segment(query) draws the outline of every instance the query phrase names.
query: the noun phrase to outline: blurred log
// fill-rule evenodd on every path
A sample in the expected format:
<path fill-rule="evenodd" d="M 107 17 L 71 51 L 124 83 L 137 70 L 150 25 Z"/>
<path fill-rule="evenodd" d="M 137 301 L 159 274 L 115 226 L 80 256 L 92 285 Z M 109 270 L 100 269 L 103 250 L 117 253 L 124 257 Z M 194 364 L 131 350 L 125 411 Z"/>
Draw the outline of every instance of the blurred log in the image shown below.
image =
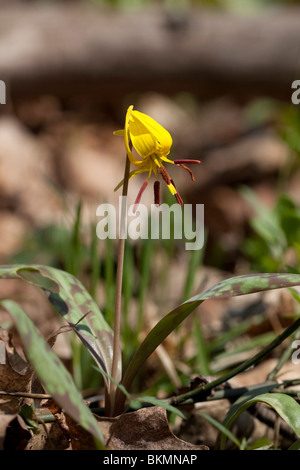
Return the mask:
<path fill-rule="evenodd" d="M 71 4 L 33 2 L 26 5 L 3 5 L 0 12 L 0 78 L 6 82 L 10 94 L 13 98 L 34 96 L 39 93 L 54 93 L 59 96 L 79 94 L 120 99 L 125 93 L 151 91 L 170 93 L 181 91 L 191 91 L 202 97 L 218 96 L 227 93 L 249 97 L 261 94 L 290 100 L 292 82 L 296 77 L 299 54 L 298 46 L 300 42 L 299 9 L 269 10 L 259 16 L 239 16 L 223 12 L 202 10 L 188 10 L 176 16 L 170 12 L 155 9 L 132 11 L 105 10 L 92 4 Z"/>

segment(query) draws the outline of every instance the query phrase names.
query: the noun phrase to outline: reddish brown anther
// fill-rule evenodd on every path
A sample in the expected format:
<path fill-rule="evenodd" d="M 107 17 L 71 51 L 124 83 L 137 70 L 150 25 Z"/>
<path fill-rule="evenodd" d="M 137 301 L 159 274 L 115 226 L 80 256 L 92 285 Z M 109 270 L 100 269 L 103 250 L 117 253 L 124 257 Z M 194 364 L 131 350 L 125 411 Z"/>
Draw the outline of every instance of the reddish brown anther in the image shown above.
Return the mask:
<path fill-rule="evenodd" d="M 176 200 L 180 206 L 183 206 L 183 201 L 177 190 L 176 186 L 172 178 L 171 181 L 171 182 L 174 187 L 176 190 L 176 194 L 174 194 L 174 195 L 176 199 Z"/>
<path fill-rule="evenodd" d="M 154 183 L 154 204 L 158 206 L 160 205 L 160 182 L 156 180 Z"/>
<path fill-rule="evenodd" d="M 159 168 L 159 173 L 161 174 L 162 178 L 166 183 L 168 186 L 171 182 L 171 181 L 168 173 L 166 169 L 162 166 L 160 167 Z"/>
<path fill-rule="evenodd" d="M 146 188 L 148 183 L 148 181 L 145 181 L 142 186 L 138 193 L 138 194 L 134 203 L 133 212 L 134 213 L 135 213 L 140 202 L 142 195 Z"/>
<path fill-rule="evenodd" d="M 187 165 L 181 164 L 179 164 L 177 165 L 183 168 L 187 171 L 188 171 L 190 175 L 193 182 L 195 182 L 195 178 L 191 169 L 186 166 Z"/>
<path fill-rule="evenodd" d="M 178 164 L 199 164 L 202 162 L 198 160 L 186 159 L 177 159 L 173 161 L 175 162 L 173 163 Z"/>
<path fill-rule="evenodd" d="M 180 206 L 183 206 L 183 201 L 181 197 L 178 192 L 174 195 L 177 201 Z"/>

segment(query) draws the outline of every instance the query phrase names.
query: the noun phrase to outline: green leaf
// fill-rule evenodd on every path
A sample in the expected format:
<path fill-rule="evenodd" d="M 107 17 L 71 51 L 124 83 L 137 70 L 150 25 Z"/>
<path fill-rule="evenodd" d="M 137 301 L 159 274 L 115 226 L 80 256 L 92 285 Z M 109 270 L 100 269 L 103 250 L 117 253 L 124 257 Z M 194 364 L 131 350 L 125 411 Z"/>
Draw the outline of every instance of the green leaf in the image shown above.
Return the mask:
<path fill-rule="evenodd" d="M 76 277 L 64 271 L 49 266 L 35 265 L 9 265 L 0 267 L 0 278 L 6 279 L 13 278 L 22 279 L 27 281 L 42 289 L 47 295 L 50 302 L 57 311 L 70 325 L 87 348 L 100 369 L 107 372 L 111 370 L 113 347 L 113 333 L 110 327 L 105 320 L 97 305 L 89 293 Z M 119 350 L 119 374 L 118 379 L 121 380 L 121 353 Z M 107 388 L 109 389 L 109 383 L 106 381 Z"/>
<path fill-rule="evenodd" d="M 226 426 L 229 430 L 237 417 L 248 408 L 255 403 L 262 402 L 272 407 L 281 417 L 294 431 L 299 438 L 300 436 L 300 405 L 295 400 L 295 399 L 288 395 L 283 393 L 266 393 L 245 401 L 241 400 L 237 405 L 237 401 L 226 415 L 222 425 Z M 221 449 L 225 449 L 226 437 L 224 434 L 221 438 Z"/>
<path fill-rule="evenodd" d="M 273 389 L 277 387 L 277 382 L 271 381 L 268 381 L 248 387 L 248 390 L 235 401 L 228 412 L 222 424 L 226 427 L 227 421 L 230 417 L 235 415 L 243 405 L 251 400 L 256 398 L 258 396 L 265 394 L 269 392 Z M 216 444 L 216 446 L 220 439 L 222 440 L 222 446 L 224 443 L 224 436 L 219 435 Z"/>
<path fill-rule="evenodd" d="M 103 443 L 103 436 L 95 418 L 90 410 L 84 403 L 81 395 L 75 385 L 71 376 L 55 353 L 51 349 L 47 342 L 36 328 L 33 323 L 21 307 L 16 303 L 10 300 L 2 300 L 1 305 L 12 315 L 21 338 L 26 355 L 35 370 L 37 376 L 47 391 L 60 406 L 64 409 L 66 413 L 97 439 L 101 443 Z"/>
<path fill-rule="evenodd" d="M 246 450 L 255 450 L 264 448 L 268 448 L 272 446 L 272 443 L 266 437 L 262 437 L 252 444 L 251 445 L 247 445 Z"/>
<path fill-rule="evenodd" d="M 220 434 L 221 433 L 231 440 L 239 449 L 241 445 L 241 444 L 239 440 L 231 433 L 231 431 L 222 424 L 217 421 L 212 417 L 203 412 L 199 412 L 198 410 L 198 413 L 215 427 L 219 430 Z"/>
<path fill-rule="evenodd" d="M 182 418 L 185 419 L 185 417 L 181 411 L 177 408 L 166 401 L 159 399 L 155 397 L 151 396 L 136 397 L 133 399 L 130 394 L 125 388 L 122 384 L 118 384 L 112 376 L 106 375 L 116 386 L 127 398 L 129 403 L 129 407 L 136 409 L 141 408 L 146 403 L 151 404 L 155 406 L 160 406 Z"/>
<path fill-rule="evenodd" d="M 23 279 L 30 283 L 42 288 L 42 289 L 57 293 L 59 292 L 59 285 L 54 281 L 48 277 L 42 275 L 40 271 L 35 268 L 30 267 L 26 268 L 21 268 L 17 270 L 17 274 Z"/>
<path fill-rule="evenodd" d="M 294 274 L 255 274 L 239 276 L 227 279 L 184 302 L 161 319 L 148 334 L 135 353 L 129 364 L 124 376 L 122 383 L 128 391 L 137 373 L 145 361 L 153 352 L 165 339 L 168 335 L 178 327 L 204 300 L 244 295 L 256 292 L 264 291 L 270 289 L 276 289 L 286 287 L 291 287 L 300 284 L 300 275 Z"/>
<path fill-rule="evenodd" d="M 36 418 L 34 410 L 33 405 L 29 405 L 25 403 L 20 409 L 19 414 L 24 420 L 28 428 L 32 430 L 34 434 L 38 434 L 40 431 L 39 424 Z"/>
<path fill-rule="evenodd" d="M 295 441 L 288 449 L 289 450 L 300 450 L 300 439 L 299 439 Z"/>
<path fill-rule="evenodd" d="M 275 250 L 274 254 L 279 255 L 282 249 L 286 244 L 285 234 L 281 227 L 279 218 L 276 210 L 271 210 L 267 207 L 263 205 L 261 200 L 247 187 L 245 186 L 240 189 L 240 192 L 245 199 L 250 204 L 257 215 L 251 221 L 251 225 L 260 237 L 266 241 L 272 250 Z"/>
<path fill-rule="evenodd" d="M 142 397 L 136 397 L 130 401 L 130 406 L 133 408 L 140 408 L 143 403 L 147 403 L 151 404 L 155 406 L 159 406 L 165 408 L 166 410 L 175 414 L 183 419 L 185 419 L 185 417 L 181 411 L 177 408 L 165 401 L 151 396 L 144 396 Z"/>

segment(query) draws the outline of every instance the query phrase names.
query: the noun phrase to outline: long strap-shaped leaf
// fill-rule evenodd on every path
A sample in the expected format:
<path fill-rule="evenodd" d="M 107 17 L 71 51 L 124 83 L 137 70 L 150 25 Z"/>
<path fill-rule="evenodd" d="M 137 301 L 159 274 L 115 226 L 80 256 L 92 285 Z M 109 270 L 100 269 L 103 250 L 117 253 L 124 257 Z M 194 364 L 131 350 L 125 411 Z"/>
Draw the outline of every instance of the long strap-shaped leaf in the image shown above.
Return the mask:
<path fill-rule="evenodd" d="M 143 364 L 150 355 L 166 337 L 196 309 L 204 300 L 237 296 L 258 292 L 271 289 L 275 289 L 300 285 L 300 275 L 292 274 L 255 274 L 239 276 L 227 279 L 221 282 L 186 301 L 173 310 L 161 319 L 154 327 L 146 337 L 135 353 L 125 373 L 122 383 L 126 390 L 130 390 L 131 385 L 137 373 Z M 125 397 L 121 397 L 121 393 L 119 390 L 116 402 L 118 402 L 118 411 L 120 412 L 123 405 L 122 401 Z"/>
<path fill-rule="evenodd" d="M 2 300 L 0 304 L 12 315 L 21 338 L 26 355 L 41 382 L 54 399 L 66 412 L 71 417 L 98 440 L 100 444 L 100 448 L 103 448 L 103 436 L 95 418 L 90 410 L 84 403 L 80 394 L 75 385 L 71 376 L 58 357 L 51 349 L 46 341 L 34 325 L 22 308 L 16 302 L 9 300 Z"/>
<path fill-rule="evenodd" d="M 105 374 L 110 374 L 112 361 L 113 347 L 113 335 L 110 327 L 105 320 L 97 305 L 88 292 L 76 277 L 64 271 L 49 266 L 35 265 L 9 265 L 0 267 L 0 278 L 6 279 L 13 278 L 22 279 L 40 288 L 48 294 L 48 299 L 54 307 L 74 329 L 74 330 L 81 340 L 86 346 L 95 360 L 100 370 L 104 370 Z M 121 352 L 119 352 L 119 373 L 118 380 L 121 381 Z M 109 390 L 109 383 L 104 375 L 103 377 Z"/>

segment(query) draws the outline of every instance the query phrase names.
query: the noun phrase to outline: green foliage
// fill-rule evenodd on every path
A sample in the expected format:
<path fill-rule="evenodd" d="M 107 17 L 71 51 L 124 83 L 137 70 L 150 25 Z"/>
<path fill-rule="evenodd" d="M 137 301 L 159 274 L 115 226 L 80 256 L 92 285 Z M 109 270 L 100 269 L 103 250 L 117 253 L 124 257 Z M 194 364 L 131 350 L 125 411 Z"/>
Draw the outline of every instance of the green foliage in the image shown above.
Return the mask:
<path fill-rule="evenodd" d="M 0 278 L 18 278 L 31 283 L 46 292 L 51 303 L 74 330 L 97 364 L 104 378 L 108 390 L 110 385 L 109 373 L 111 366 L 112 337 L 110 329 L 88 292 L 74 276 L 59 270 L 45 266 L 24 266 L 17 265 L 0 267 Z M 225 280 L 205 291 L 187 300 L 162 318 L 150 332 L 137 349 L 121 381 L 121 374 L 117 382 L 117 411 L 121 413 L 132 382 L 149 355 L 205 300 L 244 295 L 265 290 L 300 285 L 300 275 L 294 274 L 268 274 L 238 276 Z M 95 437 L 99 438 L 93 423 L 79 399 L 80 394 L 68 372 L 64 368 L 57 357 L 41 337 L 24 311 L 14 302 L 3 299 L 2 304 L 11 314 L 15 320 L 27 355 L 43 385 L 59 404 L 76 420 L 85 426 Z M 261 353 L 228 375 L 233 376 L 262 357 L 297 329 L 299 319 L 279 337 L 274 339 Z M 286 421 L 295 429 L 296 423 L 292 421 L 292 417 L 286 410 L 287 405 L 292 403 L 292 399 L 275 396 L 273 401 L 263 396 L 264 401 L 270 403 Z M 153 404 L 159 404 L 154 397 L 143 397 L 138 399 L 139 403 L 146 401 Z M 203 348 L 203 338 L 198 324 L 198 331 L 199 351 Z M 163 406 L 173 412 L 173 404 L 165 402 Z M 228 379 L 226 375 L 216 380 L 216 384 Z M 208 372 L 209 362 L 207 358 L 203 365 Z M 137 406 L 137 401 L 130 400 L 131 405 Z M 82 386 L 81 378 L 77 374 L 77 381 Z M 238 412 L 244 408 L 243 402 L 238 408 Z M 274 382 L 272 382 L 270 388 L 274 388 Z M 230 436 L 228 432 L 223 435 Z"/>
<path fill-rule="evenodd" d="M 164 408 L 171 413 L 173 413 L 183 419 L 185 419 L 185 417 L 181 411 L 177 408 L 169 404 L 167 401 L 158 399 L 152 396 L 148 396 L 144 396 L 135 398 L 130 400 L 129 404 L 131 408 L 135 409 L 139 409 L 141 407 L 146 404 L 148 406 L 150 404 L 154 406 L 159 406 Z"/>
<path fill-rule="evenodd" d="M 300 439 L 299 439 L 293 443 L 289 448 L 288 450 L 299 450 L 300 448 Z"/>
<path fill-rule="evenodd" d="M 205 291 L 193 297 L 177 307 L 161 319 L 148 334 L 135 353 L 123 377 L 122 383 L 127 390 L 129 390 L 136 375 L 146 360 L 164 340 L 167 336 L 179 326 L 204 300 L 229 297 L 249 294 L 266 290 L 292 286 L 300 284 L 300 275 L 292 274 L 258 274 L 252 275 L 239 276 L 225 280 Z M 123 406 L 122 397 L 119 397 L 119 406 L 121 403 L 120 412 Z"/>
<path fill-rule="evenodd" d="M 284 142 L 285 142 L 291 151 L 296 155 L 298 160 L 300 157 L 300 118 L 299 109 L 295 106 L 290 106 L 283 109 L 280 120 L 279 134 Z"/>
<path fill-rule="evenodd" d="M 34 266 L 13 265 L 0 267 L 0 278 L 7 279 L 12 278 L 25 280 L 47 292 L 49 301 L 60 315 L 66 320 L 89 351 L 98 366 L 106 371 L 110 371 L 112 360 L 112 347 L 113 337 L 111 329 L 102 314 L 97 305 L 86 289 L 76 277 L 64 271 L 47 266 L 32 265 Z M 121 357 L 119 360 L 119 370 L 121 375 Z M 110 388 L 108 382 L 106 387 Z"/>
<path fill-rule="evenodd" d="M 251 262 L 251 268 L 256 271 L 273 272 L 288 271 L 299 272 L 300 266 L 299 260 L 300 250 L 299 238 L 300 236 L 300 210 L 296 203 L 286 194 L 281 194 L 278 198 L 277 202 L 273 208 L 266 207 L 262 203 L 249 188 L 245 187 L 241 189 L 241 193 L 254 210 L 255 215 L 251 218 L 250 223 L 253 233 L 244 241 L 242 249 L 246 256 Z M 293 254 L 293 265 L 287 264 L 286 259 L 288 252 Z"/>
<path fill-rule="evenodd" d="M 39 434 L 39 428 L 33 405 L 23 404 L 25 405 L 22 405 L 19 413 L 26 423 L 27 427 L 32 430 L 35 434 Z"/>
<path fill-rule="evenodd" d="M 75 385 L 71 376 L 58 357 L 51 349 L 48 344 L 36 328 L 28 316 L 20 306 L 11 300 L 2 300 L 1 305 L 12 315 L 21 338 L 26 355 L 34 368 L 36 374 L 48 393 L 52 395 L 54 399 L 68 414 L 71 417 L 85 429 L 91 433 L 100 443 L 103 443 L 103 437 L 99 427 L 89 408 L 84 403 L 81 395 Z"/>
<path fill-rule="evenodd" d="M 239 449 L 241 448 L 242 444 L 239 439 L 236 438 L 230 431 L 230 430 L 221 423 L 220 423 L 209 415 L 205 413 L 201 412 L 198 414 L 204 418 L 211 424 L 218 429 L 222 436 L 223 436 L 230 439 Z"/>
<path fill-rule="evenodd" d="M 248 408 L 255 403 L 262 402 L 272 407 L 294 431 L 299 438 L 300 436 L 300 406 L 295 399 L 284 393 L 266 393 L 249 399 L 247 395 L 239 398 L 235 404 L 231 407 L 224 420 L 223 424 L 228 429 L 230 428 L 237 417 Z M 221 450 L 225 448 L 226 440 L 227 436 L 224 432 L 221 437 Z"/>
<path fill-rule="evenodd" d="M 165 407 L 169 412 L 180 414 L 174 403 L 158 400 L 152 396 L 144 396 L 132 400 L 129 389 L 147 359 L 164 340 L 171 333 L 205 300 L 238 296 L 265 290 L 300 285 L 299 260 L 300 211 L 295 203 L 285 193 L 280 196 L 275 207 L 271 209 L 263 206 L 248 188 L 242 188 L 242 194 L 255 210 L 256 214 L 251 221 L 253 235 L 247 239 L 243 248 L 246 255 L 251 259 L 253 267 L 268 274 L 245 275 L 228 279 L 199 294 L 189 298 L 194 289 L 196 276 L 202 260 L 203 251 L 190 252 L 187 262 L 187 275 L 182 294 L 183 302 L 160 320 L 140 344 L 138 339 L 143 327 L 143 315 L 146 297 L 151 280 L 150 271 L 151 262 L 158 247 L 152 240 L 143 240 L 138 251 L 127 241 L 124 264 L 123 298 L 124 302 L 123 351 L 119 353 L 119 374 L 117 383 L 117 405 L 119 413 L 123 412 L 125 399 L 132 408 L 144 406 L 144 402 Z M 2 303 L 10 311 L 15 320 L 22 318 L 19 325 L 26 324 L 28 338 L 20 331 L 25 350 L 31 350 L 30 359 L 42 383 L 59 403 L 63 403 L 61 380 L 73 389 L 68 393 L 76 402 L 74 419 L 82 419 L 80 413 L 85 413 L 78 402 L 80 391 L 98 381 L 101 375 L 108 391 L 110 386 L 113 336 L 112 332 L 115 277 L 114 247 L 111 240 L 105 241 L 105 257 L 102 261 L 99 255 L 95 227 L 91 228 L 90 246 L 83 243 L 81 232 L 81 207 L 79 203 L 71 232 L 59 233 L 66 248 L 60 252 L 60 262 L 67 270 L 63 270 L 40 264 L 18 264 L 0 267 L 0 277 L 21 279 L 34 285 L 44 291 L 52 305 L 78 336 L 72 343 L 73 353 L 73 375 L 72 384 L 54 358 L 52 351 L 47 347 L 39 358 L 33 358 L 37 351 L 33 344 L 36 333 L 24 317 L 25 313 L 9 300 Z M 197 351 L 193 361 L 193 370 L 205 375 L 222 371 L 216 364 L 226 358 L 234 366 L 234 355 L 244 350 L 250 351 L 257 346 L 263 347 L 261 352 L 217 379 L 211 389 L 253 364 L 263 357 L 286 338 L 292 335 L 299 326 L 296 320 L 293 327 L 277 337 L 273 333 L 259 336 L 224 353 L 224 346 L 247 331 L 252 326 L 248 319 L 240 323 L 207 345 L 199 319 L 195 316 L 193 333 Z M 236 439 L 229 430 L 233 420 L 266 390 L 258 387 L 245 402 L 237 400 L 225 423 L 210 422 L 222 433 L 221 445 L 225 446 L 226 438 L 230 438 L 240 449 L 269 445 L 266 441 L 249 444 L 245 441 Z M 272 397 L 262 395 L 264 402 L 270 405 L 295 429 L 296 424 L 286 409 L 289 404 L 296 414 L 295 400 L 271 393 Z M 95 300 L 101 274 L 105 283 L 107 297 L 103 316 Z M 168 243 L 159 243 L 167 260 L 171 260 L 176 252 L 176 242 L 172 240 Z M 135 329 L 131 327 L 129 317 L 131 302 L 136 295 L 138 303 L 138 315 Z M 293 267 L 286 264 L 286 252 L 292 248 L 296 255 Z M 60 369 L 55 381 L 50 373 L 48 377 L 42 372 L 55 365 Z M 90 279 L 86 288 L 78 279 L 85 274 L 87 265 Z M 93 429 L 92 421 L 86 416 L 86 429 Z M 90 373 L 95 362 L 101 374 Z M 26 420 L 33 425 L 35 419 L 29 414 Z M 271 385 L 265 384 L 268 391 L 275 387 L 273 381 Z M 122 361 L 126 367 L 123 376 L 121 369 Z M 162 285 L 167 276 L 167 272 L 162 274 Z M 295 274 L 285 273 L 278 274 L 278 271 L 289 271 Z M 50 350 L 50 358 L 44 358 Z M 281 365 L 279 361 L 275 376 Z M 138 262 L 139 270 L 134 269 Z M 297 301 L 297 294 L 292 292 Z"/>

